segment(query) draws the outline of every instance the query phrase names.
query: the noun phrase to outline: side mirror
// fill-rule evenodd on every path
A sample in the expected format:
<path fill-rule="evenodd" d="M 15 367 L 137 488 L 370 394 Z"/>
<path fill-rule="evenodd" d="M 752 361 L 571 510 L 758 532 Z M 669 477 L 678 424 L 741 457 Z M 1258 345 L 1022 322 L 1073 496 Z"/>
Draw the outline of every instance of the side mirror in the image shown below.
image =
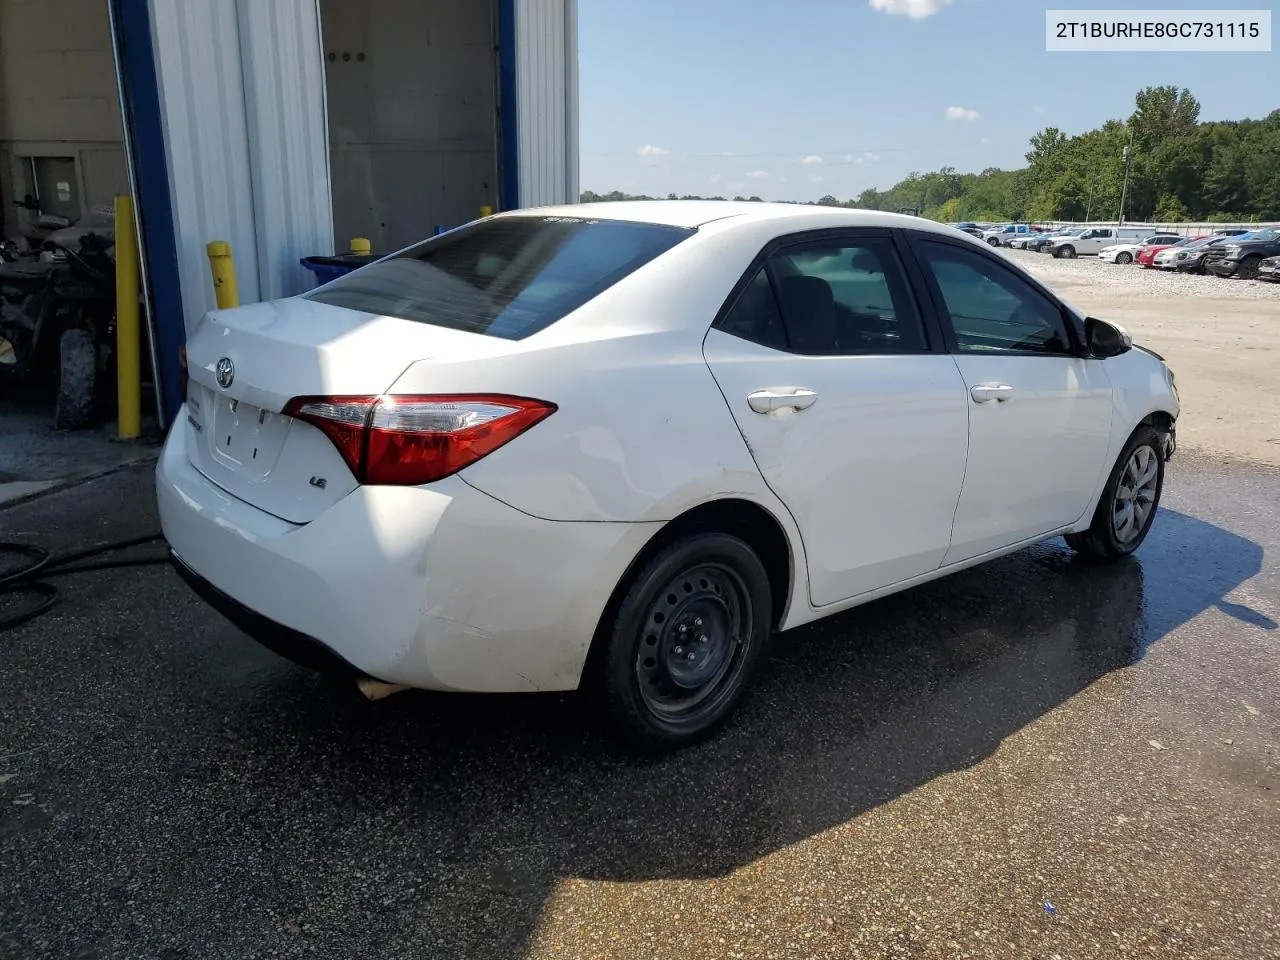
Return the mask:
<path fill-rule="evenodd" d="M 1133 345 L 1132 337 L 1123 327 L 1094 317 L 1086 317 L 1085 322 L 1085 335 L 1087 347 L 1092 357 L 1102 359 L 1117 356 L 1130 350 Z"/>

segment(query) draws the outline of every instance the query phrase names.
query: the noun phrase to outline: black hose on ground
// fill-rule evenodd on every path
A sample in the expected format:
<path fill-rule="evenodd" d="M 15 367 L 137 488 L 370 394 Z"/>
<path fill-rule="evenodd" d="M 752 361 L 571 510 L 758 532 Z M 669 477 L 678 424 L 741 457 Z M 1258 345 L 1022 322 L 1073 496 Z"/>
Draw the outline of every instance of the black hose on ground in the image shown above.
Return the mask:
<path fill-rule="evenodd" d="M 59 594 L 57 588 L 46 581 L 56 577 L 99 570 L 168 564 L 168 557 L 129 558 L 88 563 L 80 562 L 105 554 L 160 541 L 164 538 L 158 533 L 81 550 L 54 559 L 44 548 L 26 544 L 0 542 L 0 562 L 13 558 L 19 565 L 14 569 L 8 569 L 8 562 L 0 567 L 0 600 L 6 608 L 10 598 L 31 597 L 30 605 L 18 603 L 16 611 L 0 612 L 0 630 L 14 627 L 46 612 L 58 602 Z"/>

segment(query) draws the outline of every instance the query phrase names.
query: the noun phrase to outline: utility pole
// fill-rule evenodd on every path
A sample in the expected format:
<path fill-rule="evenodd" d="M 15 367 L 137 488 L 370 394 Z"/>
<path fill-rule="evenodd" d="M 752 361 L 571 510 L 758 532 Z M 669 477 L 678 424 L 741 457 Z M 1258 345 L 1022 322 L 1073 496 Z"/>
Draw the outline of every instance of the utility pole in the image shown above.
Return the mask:
<path fill-rule="evenodd" d="M 1129 180 L 1131 159 L 1131 151 L 1133 139 L 1133 129 L 1130 125 L 1130 135 L 1129 142 L 1125 147 L 1123 151 L 1123 158 L 1125 166 L 1121 200 L 1117 226 L 1122 227 L 1124 222 L 1125 206 L 1127 195 L 1127 188 Z"/>
<path fill-rule="evenodd" d="M 1085 222 L 1088 223 L 1091 218 L 1092 204 L 1097 185 L 1100 178 L 1100 173 L 1096 173 L 1091 183 L 1086 213 Z"/>

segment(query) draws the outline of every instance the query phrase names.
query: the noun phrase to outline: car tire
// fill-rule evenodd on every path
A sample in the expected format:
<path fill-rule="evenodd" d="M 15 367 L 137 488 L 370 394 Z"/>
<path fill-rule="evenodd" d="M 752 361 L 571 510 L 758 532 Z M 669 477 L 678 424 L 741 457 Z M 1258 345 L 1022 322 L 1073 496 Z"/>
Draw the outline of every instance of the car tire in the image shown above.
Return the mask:
<path fill-rule="evenodd" d="M 1078 553 L 1100 560 L 1115 560 L 1132 554 L 1145 539 L 1156 516 L 1163 487 L 1165 463 L 1165 439 L 1155 428 L 1143 424 L 1130 438 L 1118 458 L 1104 488 L 1090 526 L 1087 530 L 1064 536 L 1068 546 Z"/>
<path fill-rule="evenodd" d="M 1133 262 L 1133 258 L 1132 254 L 1125 252 L 1121 252 L 1116 256 L 1115 261 L 1118 264 L 1126 265 Z"/>
<path fill-rule="evenodd" d="M 95 410 L 97 375 L 97 352 L 92 333 L 83 329 L 63 330 L 59 340 L 59 375 L 55 414 L 55 428 L 65 430 L 83 429 L 91 424 Z"/>
<path fill-rule="evenodd" d="M 1243 279 L 1256 279 L 1258 274 L 1258 267 L 1262 258 L 1259 256 L 1255 255 L 1246 257 L 1239 262 L 1236 271 L 1236 275 Z"/>
<path fill-rule="evenodd" d="M 1054 251 L 1054 256 L 1057 258 L 1066 258 L 1070 259 L 1076 257 L 1076 251 L 1074 247 L 1070 245 L 1064 245 L 1057 247 Z"/>
<path fill-rule="evenodd" d="M 738 705 L 772 632 L 772 596 L 767 572 L 754 550 L 739 538 L 720 533 L 698 533 L 665 546 L 635 571 L 622 587 L 622 597 L 598 632 L 587 688 L 612 731 L 628 745 L 645 752 L 665 751 L 697 742 L 714 732 Z"/>
<path fill-rule="evenodd" d="M 998 238 L 993 237 L 986 241 L 990 246 L 997 247 L 999 246 L 999 242 Z"/>

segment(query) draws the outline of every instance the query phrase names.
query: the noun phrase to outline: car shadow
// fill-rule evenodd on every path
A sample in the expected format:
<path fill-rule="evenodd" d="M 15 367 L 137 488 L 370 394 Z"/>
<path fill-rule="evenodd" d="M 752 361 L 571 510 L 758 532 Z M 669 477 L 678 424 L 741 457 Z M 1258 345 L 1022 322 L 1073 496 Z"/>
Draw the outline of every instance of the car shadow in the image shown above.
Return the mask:
<path fill-rule="evenodd" d="M 298 670 L 281 670 L 260 697 L 239 701 L 225 741 L 199 760 L 207 798 L 220 798 L 236 816 L 201 810 L 190 824 L 219 854 L 274 837 L 269 854 L 283 865 L 259 892 L 320 938 L 344 917 L 333 904 L 308 894 L 316 871 L 349 888 L 342 910 L 371 909 L 385 953 L 432 943 L 439 956 L 521 957 L 557 882 L 571 878 L 617 881 L 718 877 L 989 756 L 1003 740 L 1109 673 L 1124 668 L 1182 623 L 1212 607 L 1267 630 L 1276 624 L 1225 597 L 1261 569 L 1263 550 L 1250 540 L 1166 509 L 1139 557 L 1108 566 L 1081 561 L 1056 543 L 1042 545 L 778 637 L 748 702 L 721 735 L 703 745 L 654 761 L 627 756 L 594 731 L 569 696 L 505 698 L 406 694 L 372 705 Z M 309 824 L 303 833 L 262 824 Z M 301 875 L 282 864 L 307 862 Z"/>

